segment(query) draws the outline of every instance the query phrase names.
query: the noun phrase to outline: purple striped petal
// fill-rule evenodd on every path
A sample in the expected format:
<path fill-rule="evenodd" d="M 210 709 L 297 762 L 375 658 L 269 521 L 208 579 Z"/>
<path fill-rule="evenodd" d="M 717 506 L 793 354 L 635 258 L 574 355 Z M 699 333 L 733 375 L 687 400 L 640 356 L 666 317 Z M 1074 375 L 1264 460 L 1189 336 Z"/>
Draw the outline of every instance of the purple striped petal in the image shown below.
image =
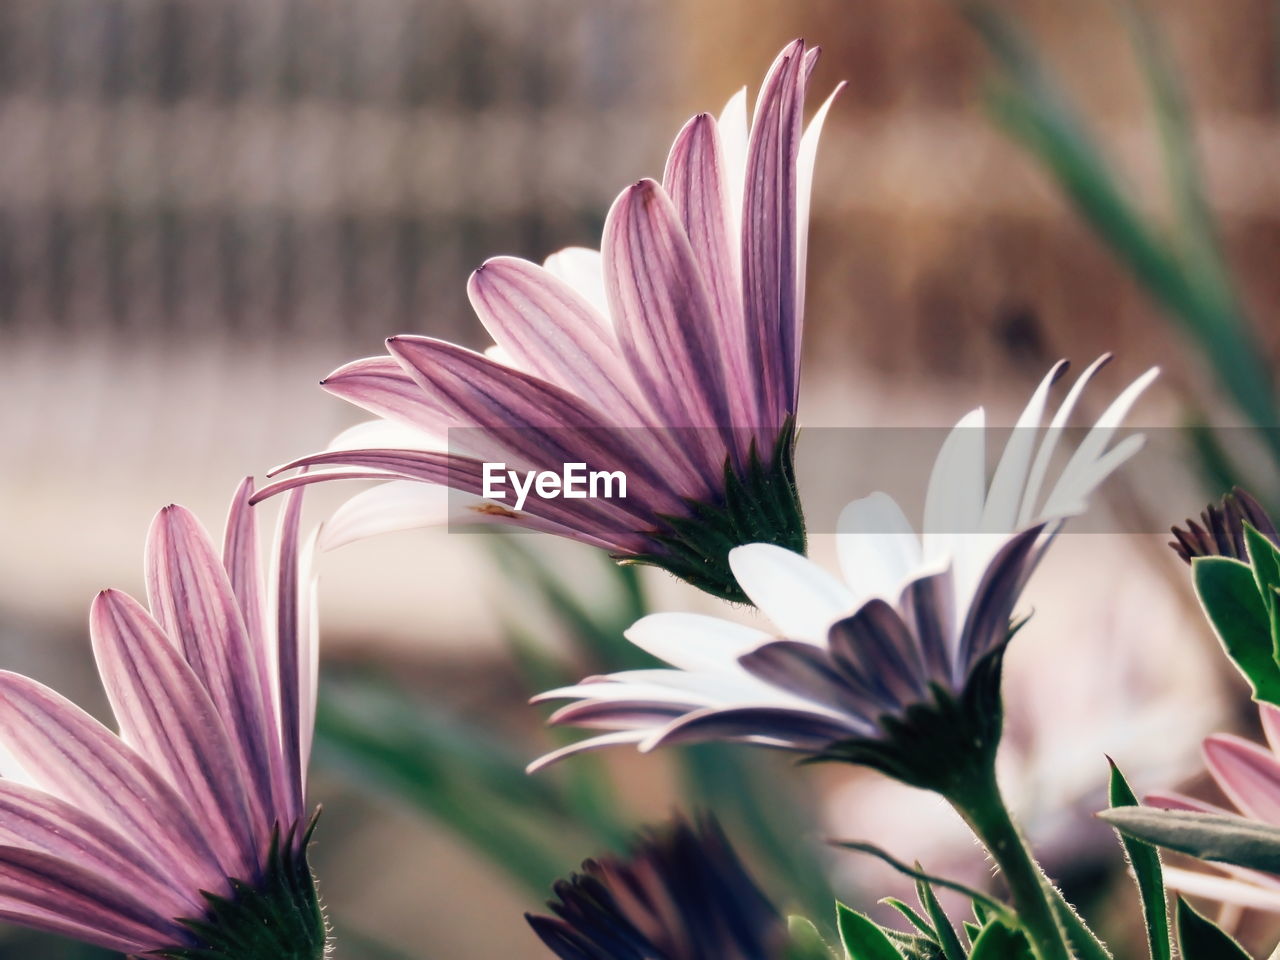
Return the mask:
<path fill-rule="evenodd" d="M 306 759 L 303 754 L 304 741 L 309 741 L 311 731 L 303 732 L 304 717 L 313 716 L 315 691 L 303 678 L 309 674 L 307 639 L 303 636 L 299 558 L 299 544 L 303 490 L 291 491 L 285 502 L 276 536 L 276 642 L 282 748 L 287 781 L 282 810 L 284 824 L 300 820 L 304 807 Z"/>
<path fill-rule="evenodd" d="M 863 688 L 850 685 L 827 651 L 810 643 L 786 640 L 767 643 L 739 657 L 738 662 L 750 673 L 769 684 L 844 714 L 849 714 L 866 724 L 868 734 L 873 729 L 868 721 L 868 715 L 875 707 L 862 696 Z"/>
<path fill-rule="evenodd" d="M 170 506 L 161 511 L 153 523 L 146 550 L 147 590 L 152 612 L 168 637 L 174 640 L 212 702 L 216 715 L 224 723 L 238 767 L 243 771 L 251 824 L 259 849 L 266 849 L 274 822 L 273 783 L 278 763 L 277 727 L 261 635 L 256 643 L 250 635 L 235 592 L 212 540 L 194 515 L 182 507 Z M 238 516 L 251 508 L 234 506 L 232 521 L 250 549 L 254 547 L 251 518 Z M 244 504 L 252 489 L 241 486 L 235 504 Z M 236 557 L 236 564 L 256 564 L 256 558 Z"/>
<path fill-rule="evenodd" d="M 668 158 L 662 184 L 672 201 L 686 233 L 705 284 L 711 308 L 711 329 L 718 349 L 724 358 L 728 393 L 733 424 L 744 428 L 761 422 L 754 380 L 748 375 L 745 349 L 741 270 L 741 236 L 733 231 L 725 164 L 715 118 L 702 113 L 689 121 L 676 139 Z M 748 449 L 740 449 L 740 462 L 744 462 Z"/>
<path fill-rule="evenodd" d="M 905 587 L 899 604 L 912 635 L 916 637 L 926 679 L 946 685 L 951 682 L 952 673 L 950 652 L 956 628 L 954 603 L 955 589 L 953 573 L 949 568 L 942 572 L 920 577 L 912 581 Z"/>
<path fill-rule="evenodd" d="M 13 781 L 0 781 L 0 846 L 25 848 L 42 852 L 54 858 L 75 864 L 96 874 L 117 887 L 133 891 L 164 917 L 199 916 L 208 905 L 193 890 L 166 883 L 159 865 L 142 850 L 115 829 L 52 795 Z"/>
<path fill-rule="evenodd" d="M 807 74 L 803 41 L 796 41 L 784 49 L 771 68 L 761 92 L 751 127 L 746 173 L 743 224 L 743 286 L 748 369 L 760 377 L 762 427 L 775 432 L 788 414 L 795 411 L 798 381 L 800 319 L 797 312 L 797 159 L 801 137 L 804 87 Z"/>
<path fill-rule="evenodd" d="M 684 505 L 654 466 L 632 446 L 626 431 L 611 426 L 598 411 L 569 393 L 532 376 L 502 366 L 473 351 L 445 342 L 423 337 L 396 337 L 387 342 L 390 350 L 425 388 L 434 391 L 442 402 L 457 410 L 464 420 L 492 429 L 495 437 L 516 458 L 542 469 L 558 469 L 566 462 L 585 462 L 589 469 L 622 469 L 628 477 L 628 498 L 609 502 L 642 520 L 651 520 L 653 512 L 683 513 Z"/>
<path fill-rule="evenodd" d="M 70 935 L 94 944 L 131 953 L 150 952 L 163 946 L 190 943 L 189 934 L 170 918 L 161 916 L 131 893 L 78 866 L 37 851 L 0 846 L 0 910 L 27 925 Z"/>
<path fill-rule="evenodd" d="M 984 572 L 967 613 L 956 656 L 956 685 L 961 684 L 974 662 L 1003 642 L 1008 635 L 1013 610 L 1040 553 L 1036 551 L 1036 544 L 1044 530 L 1044 525 L 1040 524 L 1015 534 L 1001 547 Z"/>
<path fill-rule="evenodd" d="M 861 685 L 868 695 L 876 698 L 881 709 L 896 710 L 924 698 L 927 693 L 924 664 L 914 638 L 898 612 L 886 602 L 877 598 L 867 602 L 855 613 L 836 622 L 829 630 L 828 644 L 833 660 L 850 679 Z M 863 712 L 871 712 L 869 703 Z"/>
<path fill-rule="evenodd" d="M 219 713 L 199 679 L 144 608 L 127 595 L 106 590 L 95 598 L 90 615 L 90 631 L 99 670 L 124 740 L 149 759 L 188 802 L 220 860 L 225 877 L 251 877 L 258 864 L 258 846 L 249 818 L 242 772 Z"/>
<path fill-rule="evenodd" d="M 338 368 L 320 383 L 325 390 L 374 414 L 420 430 L 431 436 L 443 436 L 448 427 L 467 425 L 458 422 L 451 411 L 446 410 L 392 357 L 383 356 L 353 361 Z"/>
<path fill-rule="evenodd" d="M 172 884 L 194 890 L 222 891 L 226 875 L 205 839 L 205 828 L 196 824 L 188 808 L 172 787 L 117 737 L 74 704 L 39 683 L 21 675 L 0 671 L 0 739 L 34 784 L 100 820 L 116 825 L 155 861 Z"/>
<path fill-rule="evenodd" d="M 1237 736 L 1220 734 L 1208 737 L 1204 742 L 1204 753 L 1208 767 L 1218 785 L 1242 813 L 1252 818 L 1280 826 L 1280 762 L 1268 751 Z"/>
<path fill-rule="evenodd" d="M 587 700 L 570 704 L 555 711 L 547 721 L 551 725 L 572 725 L 590 729 L 611 730 L 627 730 L 661 726 L 697 708 L 691 704 L 638 700 L 597 701 Z"/>
<path fill-rule="evenodd" d="M 833 742 L 861 735 L 865 732 L 851 724 L 842 723 L 823 714 L 807 712 L 796 708 L 753 706 L 710 708 L 687 715 L 669 725 L 640 744 L 641 752 L 648 752 L 663 746 L 719 740 L 745 741 L 803 751 L 821 751 Z"/>
<path fill-rule="evenodd" d="M 720 487 L 727 450 L 733 442 L 733 416 L 727 397 L 726 372 L 715 334 L 712 306 L 693 251 L 676 212 L 662 188 L 652 180 L 642 180 L 622 192 L 607 215 L 602 245 L 606 288 L 618 328 L 620 345 L 639 385 L 665 423 L 674 428 L 691 428 L 689 442 L 697 452 L 710 490 Z"/>

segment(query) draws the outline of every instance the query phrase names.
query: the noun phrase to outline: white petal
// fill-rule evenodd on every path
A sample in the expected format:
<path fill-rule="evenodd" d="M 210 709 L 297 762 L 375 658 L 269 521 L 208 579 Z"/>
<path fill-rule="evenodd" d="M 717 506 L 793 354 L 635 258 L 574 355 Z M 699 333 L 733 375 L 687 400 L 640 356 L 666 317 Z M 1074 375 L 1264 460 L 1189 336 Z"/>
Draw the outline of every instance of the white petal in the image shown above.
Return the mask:
<path fill-rule="evenodd" d="M 749 139 L 747 91 L 744 86 L 729 99 L 718 118 L 717 127 L 721 143 L 727 194 L 730 202 L 732 235 L 741 244 L 742 228 L 741 224 L 745 190 L 745 176 Z"/>
<path fill-rule="evenodd" d="M 967 533 L 972 534 L 979 530 L 982 519 L 986 488 L 985 459 L 985 414 L 981 407 L 964 416 L 947 436 L 935 461 L 927 489 L 924 515 L 923 548 L 925 560 L 930 563 L 944 562 L 954 554 L 956 539 Z"/>
<path fill-rule="evenodd" d="M 1065 367 L 1065 361 L 1058 361 L 1042 380 L 1014 426 L 993 476 L 987 495 L 983 513 L 983 530 L 990 532 L 1013 532 L 1020 513 L 1022 499 L 1033 455 L 1040 437 L 1040 429 L 1050 389 Z"/>
<path fill-rule="evenodd" d="M 1280 888 L 1272 888 L 1231 878 L 1201 872 L 1166 866 L 1164 870 L 1165 881 L 1168 887 L 1189 894 L 1206 897 L 1213 900 L 1276 913 L 1280 913 Z"/>
<path fill-rule="evenodd" d="M 830 623 L 853 610 L 857 601 L 853 593 L 837 579 L 815 563 L 796 553 L 771 544 L 752 544 L 733 549 L 729 554 L 730 566 L 739 584 L 750 599 L 777 627 L 781 633 L 788 638 L 824 644 Z"/>
<path fill-rule="evenodd" d="M 798 149 L 797 164 L 796 240 L 797 246 L 796 271 L 797 288 L 796 301 L 796 316 L 804 316 L 808 232 L 810 213 L 810 204 L 818 144 L 830 107 L 846 85 L 842 81 L 818 109 L 805 130 Z"/>
<path fill-rule="evenodd" d="M 876 492 L 866 497 L 852 502 L 843 509 L 837 522 L 837 548 L 840 566 L 844 578 L 859 602 L 874 597 L 895 601 L 904 583 L 920 570 L 923 562 L 920 540 L 898 504 L 884 492 Z"/>
<path fill-rule="evenodd" d="M 765 632 L 710 616 L 684 613 L 657 613 L 642 618 L 625 631 L 626 638 L 640 648 L 677 668 L 685 670 L 713 670 L 737 667 L 737 658 L 771 637 Z"/>
<path fill-rule="evenodd" d="M 602 317 L 611 320 L 605 288 L 601 253 L 597 250 L 581 247 L 567 247 L 547 257 L 543 265 L 547 270 L 572 287 L 597 310 Z"/>
<path fill-rule="evenodd" d="M 649 735 L 649 730 L 629 730 L 608 733 L 585 739 L 545 754 L 527 765 L 525 773 L 533 774 L 558 761 L 579 752 L 615 745 L 638 743 Z"/>
<path fill-rule="evenodd" d="M 697 675 L 675 670 L 628 671 L 547 691 L 531 698 L 531 702 L 538 703 L 553 700 L 570 700 L 597 702 L 642 701 L 696 705 L 715 705 L 721 702 L 714 683 L 702 684 L 696 679 Z M 625 679 L 629 673 L 640 678 L 633 682 Z"/>
<path fill-rule="evenodd" d="M 396 449 L 441 450 L 447 448 L 446 432 L 430 433 L 392 420 L 378 419 L 357 424 L 338 434 L 328 445 L 328 450 Z"/>
<path fill-rule="evenodd" d="M 398 480 L 382 484 L 353 496 L 335 511 L 331 518 L 324 523 L 319 539 L 319 548 L 326 551 L 366 538 L 395 531 L 444 525 L 457 516 L 452 504 L 455 499 L 479 500 L 441 486 L 406 480 Z"/>

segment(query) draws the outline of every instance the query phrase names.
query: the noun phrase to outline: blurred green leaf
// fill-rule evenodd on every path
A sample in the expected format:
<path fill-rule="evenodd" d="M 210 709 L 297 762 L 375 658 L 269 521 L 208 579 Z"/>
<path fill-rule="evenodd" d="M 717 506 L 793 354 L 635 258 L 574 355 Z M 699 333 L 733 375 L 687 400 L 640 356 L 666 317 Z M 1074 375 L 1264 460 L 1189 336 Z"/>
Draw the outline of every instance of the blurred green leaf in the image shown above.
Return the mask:
<path fill-rule="evenodd" d="M 952 924 L 942 907 L 930 884 L 924 880 L 916 880 L 917 897 L 930 918 L 935 932 L 935 938 L 942 950 L 945 960 L 964 960 L 966 952 L 958 937 Z"/>
<path fill-rule="evenodd" d="M 1158 853 L 1147 843 L 1122 835 L 1122 842 L 1128 860 L 1133 870 L 1146 925 L 1151 960 L 1171 960 L 1172 954 L 1168 913 L 1162 867 Z M 1111 761 L 1110 768 L 1109 802 L 1113 808 L 1138 807 L 1138 800 L 1117 765 Z"/>
<path fill-rule="evenodd" d="M 863 914 L 856 912 L 839 902 L 837 908 L 837 921 L 842 945 L 850 960 L 902 960 L 902 955 L 879 925 Z"/>
<path fill-rule="evenodd" d="M 801 916 L 794 915 L 788 917 L 789 942 L 786 953 L 786 960 L 835 960 L 835 953 L 823 938 L 815 925 L 809 920 Z"/>
<path fill-rule="evenodd" d="M 1270 617 L 1250 566 L 1234 559 L 1221 557 L 1201 557 L 1192 561 L 1193 579 L 1198 598 L 1226 653 L 1252 686 L 1255 699 L 1280 705 L 1280 668 L 1275 659 Z"/>
<path fill-rule="evenodd" d="M 981 931 L 975 940 L 969 960 L 1035 960 L 1035 955 L 1021 931 L 1010 927 L 998 920 L 992 920 Z"/>
<path fill-rule="evenodd" d="M 1183 960 L 1253 960 L 1236 941 L 1214 923 L 1194 910 L 1183 898 L 1177 897 L 1176 911 L 1179 946 Z"/>
<path fill-rule="evenodd" d="M 1098 816 L 1126 835 L 1142 841 L 1209 861 L 1250 868 L 1270 873 L 1280 873 L 1280 827 L 1236 816 L 1140 807 L 1121 807 L 1102 811 Z"/>

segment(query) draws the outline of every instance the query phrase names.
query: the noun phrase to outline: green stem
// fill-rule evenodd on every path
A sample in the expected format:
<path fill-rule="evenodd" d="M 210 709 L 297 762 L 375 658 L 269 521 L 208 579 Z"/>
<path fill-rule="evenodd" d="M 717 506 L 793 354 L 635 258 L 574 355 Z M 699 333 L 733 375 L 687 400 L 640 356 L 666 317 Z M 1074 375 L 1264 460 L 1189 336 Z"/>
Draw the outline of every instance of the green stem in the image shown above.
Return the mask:
<path fill-rule="evenodd" d="M 1038 960 L 1072 960 L 1072 953 L 1063 930 L 1056 919 L 1052 891 L 1007 809 L 997 784 L 993 765 L 985 765 L 980 771 L 956 784 L 947 794 L 949 801 L 987 848 L 1003 874 L 1010 891 L 1013 904 Z"/>

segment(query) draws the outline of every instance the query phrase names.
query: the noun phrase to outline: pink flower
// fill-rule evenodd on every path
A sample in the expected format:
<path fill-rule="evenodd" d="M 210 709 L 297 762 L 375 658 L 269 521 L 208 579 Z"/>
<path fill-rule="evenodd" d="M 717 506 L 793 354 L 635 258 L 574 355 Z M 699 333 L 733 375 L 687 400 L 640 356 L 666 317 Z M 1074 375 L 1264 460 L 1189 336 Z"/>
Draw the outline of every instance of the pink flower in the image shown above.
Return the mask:
<path fill-rule="evenodd" d="M 428 336 L 395 336 L 387 341 L 389 355 L 350 362 L 325 379 L 324 387 L 380 418 L 343 434 L 329 449 L 286 465 L 326 467 L 279 481 L 259 496 L 297 485 L 336 478 L 374 478 L 392 481 L 353 498 L 326 524 L 326 548 L 382 532 L 456 519 L 521 526 L 557 534 L 606 549 L 620 559 L 656 564 L 713 593 L 745 600 L 727 565 L 728 550 L 739 544 L 765 540 L 803 551 L 806 536 L 793 482 L 792 452 L 799 377 L 809 199 L 817 142 L 831 98 L 805 129 L 802 116 L 806 89 L 819 52 L 798 40 L 783 49 L 765 80 L 750 123 L 744 90 L 732 98 L 719 118 L 703 113 L 688 121 L 671 149 L 662 183 L 642 179 L 621 192 L 606 219 L 601 251 L 568 248 L 539 265 L 506 256 L 489 260 L 473 274 L 468 288 L 474 308 L 497 345 L 484 355 Z M 572 499 L 531 496 L 521 507 L 485 494 L 485 462 L 523 471 L 561 471 L 569 462 L 627 477 L 625 497 Z M 447 501 L 428 484 L 458 491 Z"/>
<path fill-rule="evenodd" d="M 23 675 L 0 671 L 0 743 L 6 755 L 0 789 L 0 916 L 8 921 L 65 935 L 127 954 L 248 960 L 321 957 L 327 936 L 305 850 L 310 834 L 303 795 L 315 705 L 315 647 L 307 575 L 298 550 L 300 498 L 289 498 L 274 545 L 274 591 L 259 570 L 256 521 L 249 503 L 253 483 L 245 480 L 232 503 L 222 556 L 192 513 L 173 505 L 161 511 L 152 525 L 146 552 L 147 607 L 119 591 L 105 590 L 92 601 L 90 627 L 94 656 L 120 731 L 115 734 L 58 693 Z"/>

